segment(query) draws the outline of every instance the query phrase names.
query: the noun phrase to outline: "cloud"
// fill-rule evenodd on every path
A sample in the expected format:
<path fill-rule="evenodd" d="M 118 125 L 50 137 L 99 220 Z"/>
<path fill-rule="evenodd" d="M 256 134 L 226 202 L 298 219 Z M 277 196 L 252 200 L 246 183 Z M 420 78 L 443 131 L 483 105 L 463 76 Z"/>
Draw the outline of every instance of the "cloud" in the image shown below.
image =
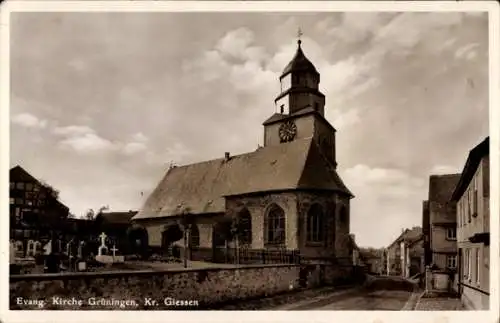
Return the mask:
<path fill-rule="evenodd" d="M 425 183 L 423 179 L 413 177 L 407 173 L 400 169 L 380 168 L 375 167 L 373 168 L 363 164 L 359 164 L 347 169 L 345 173 L 346 178 L 355 185 L 362 185 L 366 184 L 371 185 L 388 185 L 392 186 L 397 185 L 403 186 L 420 187 Z"/>
<path fill-rule="evenodd" d="M 53 129 L 53 133 L 57 135 L 73 137 L 76 136 L 81 136 L 83 135 L 95 133 L 95 131 L 91 128 L 87 126 L 71 125 L 72 126 L 58 127 L 57 127 Z"/>
<path fill-rule="evenodd" d="M 261 47 L 251 46 L 255 38 L 253 31 L 247 28 L 242 27 L 228 32 L 217 42 L 215 49 L 224 57 L 230 59 L 260 61 L 266 57 L 265 50 Z"/>
<path fill-rule="evenodd" d="M 131 136 L 131 141 L 127 143 L 123 146 L 122 151 L 125 155 L 133 155 L 143 151 L 147 150 L 147 143 L 149 140 L 149 138 L 145 136 L 142 132 L 138 132 Z"/>
<path fill-rule="evenodd" d="M 28 128 L 35 128 L 41 129 L 45 128 L 47 124 L 47 120 L 42 120 L 35 116 L 35 115 L 28 113 L 23 113 L 15 115 L 11 118 L 11 122 L 20 126 Z"/>
<path fill-rule="evenodd" d="M 332 112 L 333 125 L 337 130 L 342 129 L 361 122 L 361 117 L 360 119 L 359 111 L 356 109 L 350 109 L 344 112 Z"/>
<path fill-rule="evenodd" d="M 477 51 L 476 50 L 480 45 L 477 43 L 472 43 L 461 47 L 455 51 L 455 57 L 458 59 L 462 59 L 470 60 L 474 59 L 477 55 Z"/>
<path fill-rule="evenodd" d="M 101 137 L 95 132 L 95 130 L 87 126 L 71 125 L 72 126 L 57 127 L 52 130 L 55 135 L 66 137 L 57 144 L 64 149 L 70 149 L 81 154 L 101 152 L 113 150 L 117 149 L 117 144 Z"/>
<path fill-rule="evenodd" d="M 434 175 L 449 174 L 454 174 L 459 173 L 462 171 L 460 169 L 454 166 L 448 165 L 436 165 L 431 169 L 430 173 Z"/>
<path fill-rule="evenodd" d="M 139 133 L 134 134 L 132 137 L 133 140 L 137 142 L 146 142 L 150 139 L 149 138 L 145 136 L 142 132 L 137 132 Z"/>
<path fill-rule="evenodd" d="M 111 142 L 101 137 L 94 133 L 88 133 L 78 136 L 76 136 L 65 139 L 60 142 L 59 145 L 64 148 L 70 148 L 75 151 L 79 153 L 87 153 L 100 152 L 112 150 L 115 148 L 115 145 Z"/>
<path fill-rule="evenodd" d="M 123 148 L 123 153 L 126 155 L 133 155 L 140 152 L 144 151 L 148 148 L 147 147 L 144 143 L 136 142 L 130 142 L 132 143 L 127 143 Z"/>

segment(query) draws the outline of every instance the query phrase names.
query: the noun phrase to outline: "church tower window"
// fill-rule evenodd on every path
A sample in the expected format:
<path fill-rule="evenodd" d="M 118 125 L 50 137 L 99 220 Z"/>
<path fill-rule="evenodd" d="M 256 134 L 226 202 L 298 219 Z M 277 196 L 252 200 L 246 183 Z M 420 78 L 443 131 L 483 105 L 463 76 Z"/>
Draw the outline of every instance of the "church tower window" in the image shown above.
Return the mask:
<path fill-rule="evenodd" d="M 307 216 L 307 242 L 319 242 L 323 241 L 324 219 L 322 207 L 317 204 L 313 204 L 309 210 Z"/>
<path fill-rule="evenodd" d="M 283 245 L 285 242 L 285 214 L 283 209 L 277 205 L 273 203 L 268 209 L 265 219 L 265 224 L 264 226 L 266 231 L 264 236 L 266 237 L 265 242 L 268 245 Z"/>

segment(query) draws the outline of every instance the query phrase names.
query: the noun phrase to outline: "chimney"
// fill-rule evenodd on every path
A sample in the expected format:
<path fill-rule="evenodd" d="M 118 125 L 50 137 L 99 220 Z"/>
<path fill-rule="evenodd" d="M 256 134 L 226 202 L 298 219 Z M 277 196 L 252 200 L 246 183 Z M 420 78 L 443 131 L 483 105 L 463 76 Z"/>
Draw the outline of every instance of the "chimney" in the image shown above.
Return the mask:
<path fill-rule="evenodd" d="M 229 152 L 225 152 L 225 159 L 227 162 L 230 158 L 230 153 Z"/>

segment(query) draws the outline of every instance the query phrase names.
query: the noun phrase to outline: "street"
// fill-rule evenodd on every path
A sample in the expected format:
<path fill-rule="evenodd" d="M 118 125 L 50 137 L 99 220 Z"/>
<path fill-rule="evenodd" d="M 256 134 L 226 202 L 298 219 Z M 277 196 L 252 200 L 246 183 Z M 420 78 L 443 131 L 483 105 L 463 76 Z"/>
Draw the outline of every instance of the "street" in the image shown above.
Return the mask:
<path fill-rule="evenodd" d="M 384 290 L 376 291 L 369 291 L 362 289 L 350 293 L 338 295 L 334 293 L 329 296 L 315 298 L 311 300 L 274 308 L 274 310 L 402 310 L 409 299 L 412 293 L 407 291 Z"/>
<path fill-rule="evenodd" d="M 305 300 L 275 307 L 269 309 L 274 310 L 398 310 L 409 309 L 408 304 L 413 293 L 413 284 L 399 278 L 387 277 L 378 277 L 373 279 L 369 284 L 362 287 L 350 289 L 342 291 L 332 291 L 328 293 Z"/>

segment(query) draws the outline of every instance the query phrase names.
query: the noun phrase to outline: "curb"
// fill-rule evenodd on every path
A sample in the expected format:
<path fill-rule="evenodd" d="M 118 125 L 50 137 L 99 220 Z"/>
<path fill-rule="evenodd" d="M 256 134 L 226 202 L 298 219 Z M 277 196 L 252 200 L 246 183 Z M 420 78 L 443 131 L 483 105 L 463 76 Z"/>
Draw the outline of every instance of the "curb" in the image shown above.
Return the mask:
<path fill-rule="evenodd" d="M 408 300 L 405 304 L 401 311 L 411 311 L 416 310 L 416 306 L 417 307 L 421 297 L 422 297 L 425 292 L 426 291 L 419 293 L 418 285 L 414 285 L 413 291 Z"/>
<path fill-rule="evenodd" d="M 414 307 L 413 306 L 413 310 L 417 310 L 417 311 L 419 310 L 418 307 L 420 303 L 422 297 L 425 295 L 426 291 L 424 291 L 419 294 L 421 295 L 419 295 Z"/>

